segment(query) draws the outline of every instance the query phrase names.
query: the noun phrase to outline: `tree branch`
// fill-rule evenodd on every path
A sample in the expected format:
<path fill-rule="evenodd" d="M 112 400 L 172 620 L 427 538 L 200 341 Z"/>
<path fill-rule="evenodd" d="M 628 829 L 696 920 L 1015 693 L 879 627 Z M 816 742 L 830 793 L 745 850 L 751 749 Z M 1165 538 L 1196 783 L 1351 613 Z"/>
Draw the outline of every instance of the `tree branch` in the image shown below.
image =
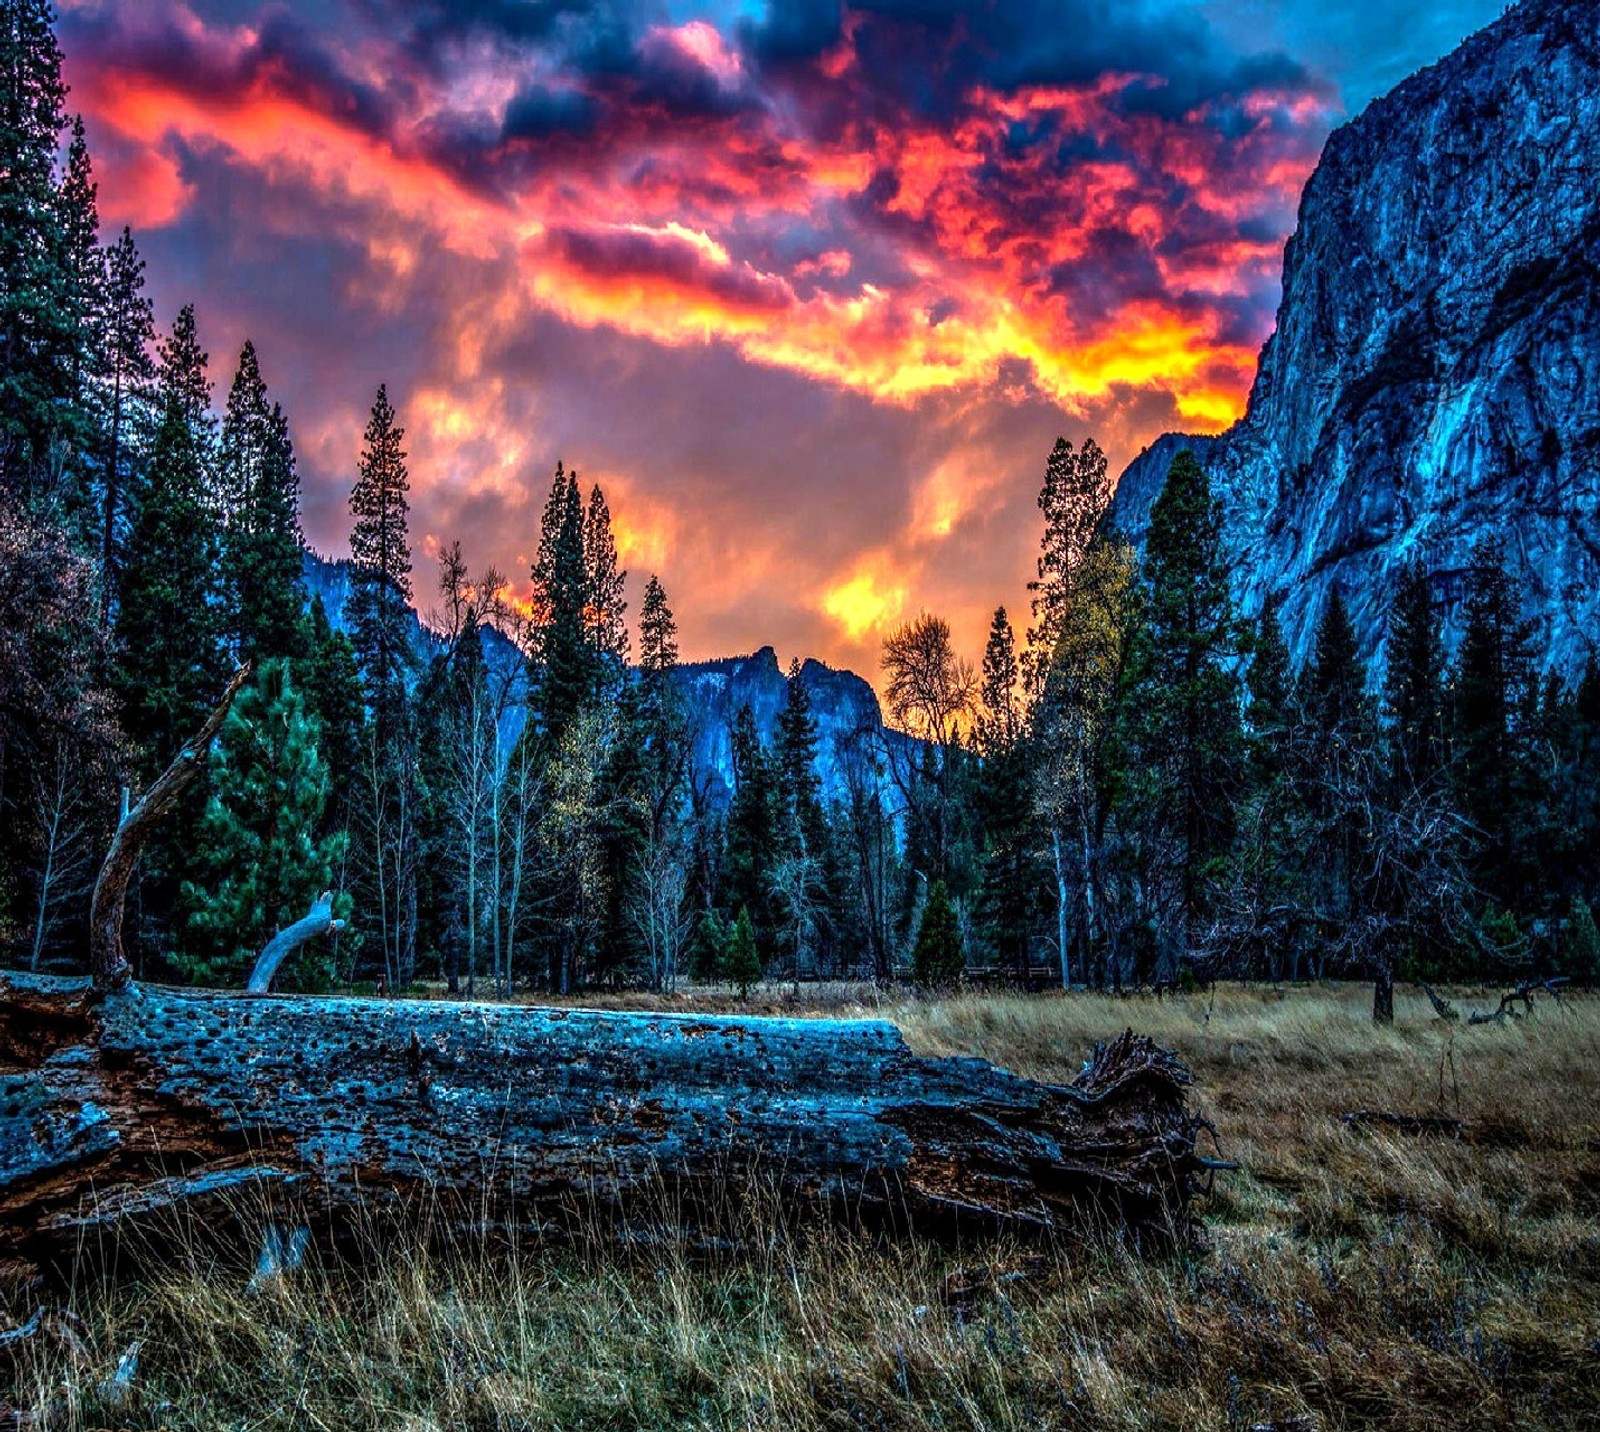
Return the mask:
<path fill-rule="evenodd" d="M 345 922 L 332 916 L 332 891 L 324 891 L 312 904 L 307 915 L 275 934 L 264 947 L 249 978 L 246 988 L 247 994 L 260 995 L 268 993 L 272 982 L 283 961 L 304 942 L 328 932 L 342 930 Z"/>

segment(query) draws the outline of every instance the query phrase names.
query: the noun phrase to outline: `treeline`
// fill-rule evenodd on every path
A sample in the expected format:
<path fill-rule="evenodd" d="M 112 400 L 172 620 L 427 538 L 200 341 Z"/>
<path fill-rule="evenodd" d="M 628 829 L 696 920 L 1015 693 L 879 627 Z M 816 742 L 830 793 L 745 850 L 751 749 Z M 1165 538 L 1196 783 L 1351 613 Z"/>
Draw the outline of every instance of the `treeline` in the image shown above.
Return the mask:
<path fill-rule="evenodd" d="M 897 635 L 885 650 L 891 703 L 943 752 L 932 761 L 961 808 L 911 822 L 911 858 L 952 891 L 968 917 L 977 955 L 1023 971 L 1046 950 L 1061 978 L 1105 986 L 1207 977 L 1376 976 L 1381 1012 L 1394 976 L 1503 978 L 1515 973 L 1600 974 L 1600 941 L 1587 901 L 1600 881 L 1600 673 L 1593 660 L 1575 687 L 1538 678 L 1529 624 L 1497 541 L 1484 541 L 1470 566 L 1457 657 L 1449 661 L 1434 579 L 1420 564 L 1407 569 L 1386 620 L 1382 681 L 1372 680 L 1340 591 L 1325 603 L 1307 661 L 1293 670 L 1273 599 L 1248 623 L 1234 609 L 1217 499 L 1192 452 L 1177 455 L 1152 513 L 1142 558 L 1107 525 L 1110 489 L 1104 456 L 1093 443 L 1055 445 L 1039 501 L 1046 520 L 1027 648 L 1020 661 L 1005 612 L 996 612 L 966 745 L 942 736 L 969 685 L 954 658 L 907 663 Z M 941 833 L 978 828 L 968 843 Z"/>

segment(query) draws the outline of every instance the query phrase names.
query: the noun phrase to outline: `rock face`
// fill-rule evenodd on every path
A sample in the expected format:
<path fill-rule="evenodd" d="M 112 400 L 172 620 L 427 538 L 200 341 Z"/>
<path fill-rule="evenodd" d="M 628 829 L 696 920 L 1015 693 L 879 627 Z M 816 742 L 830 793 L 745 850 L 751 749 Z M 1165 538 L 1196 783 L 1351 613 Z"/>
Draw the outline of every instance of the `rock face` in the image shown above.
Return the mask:
<path fill-rule="evenodd" d="M 680 665 L 675 674 L 695 738 L 694 774 L 715 807 L 725 807 L 733 792 L 732 732 L 741 707 L 748 703 L 764 740 L 771 746 L 777 739 L 779 718 L 787 698 L 787 680 L 772 646 L 748 655 Z M 853 672 L 836 670 L 814 659 L 803 662 L 801 674 L 818 728 L 818 771 L 825 800 L 844 800 L 848 793 L 847 767 L 865 769 L 868 779 L 891 796 L 891 777 L 884 756 L 905 758 L 911 739 L 884 727 L 878 699 L 870 684 Z M 514 697 L 501 728 L 502 748 L 509 750 L 523 727 L 526 686 L 524 659 L 519 649 L 497 632 L 485 633 L 484 649 L 492 680 L 505 679 Z M 304 554 L 303 577 L 308 599 L 320 598 L 332 625 L 344 629 L 343 611 L 351 586 L 348 562 Z M 414 613 L 412 644 L 420 667 L 442 650 L 440 641 Z"/>
<path fill-rule="evenodd" d="M 1173 454 L 1192 446 L 1222 499 L 1243 610 L 1253 615 L 1269 592 L 1282 595 L 1285 634 L 1297 659 L 1306 657 L 1324 601 L 1337 583 L 1349 604 L 1366 654 L 1381 660 L 1387 612 L 1403 565 L 1417 557 L 1432 571 L 1452 643 L 1460 636 L 1462 576 L 1478 541 L 1499 535 L 1538 630 L 1545 667 L 1571 677 L 1595 648 L 1600 610 L 1600 8 L 1590 0 L 1526 0 L 1443 60 L 1410 79 L 1332 135 L 1301 200 L 1297 230 L 1286 247 L 1283 298 L 1243 420 L 1219 438 L 1162 437 L 1130 465 L 1117 488 L 1112 520 L 1139 542 Z"/>

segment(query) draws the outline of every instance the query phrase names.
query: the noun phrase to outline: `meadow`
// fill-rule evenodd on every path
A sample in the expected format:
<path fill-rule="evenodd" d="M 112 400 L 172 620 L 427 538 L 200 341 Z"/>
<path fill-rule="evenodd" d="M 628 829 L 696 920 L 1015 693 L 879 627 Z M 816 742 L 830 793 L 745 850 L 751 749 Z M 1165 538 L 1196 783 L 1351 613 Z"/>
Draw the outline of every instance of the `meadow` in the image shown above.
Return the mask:
<path fill-rule="evenodd" d="M 1195 1073 L 1194 1095 L 1239 1171 L 1219 1176 L 1191 1240 L 1164 1256 L 1139 1255 L 1105 1232 L 1048 1247 L 991 1236 L 955 1246 L 794 1222 L 777 1210 L 752 1210 L 741 1239 L 714 1245 L 671 1238 L 625 1248 L 607 1236 L 492 1248 L 385 1234 L 353 1261 L 315 1256 L 296 1274 L 253 1282 L 254 1248 L 199 1254 L 133 1275 L 89 1274 L 67 1293 L 8 1288 L 0 1324 L 22 1325 L 43 1304 L 40 1331 L 0 1349 L 0 1407 L 9 1395 L 16 1425 L 52 1427 L 523 1429 L 723 1428 L 1050 1429 L 1590 1428 L 1600 1413 L 1600 998 L 1541 999 L 1530 1017 L 1468 1027 L 1465 1011 L 1494 1006 L 1490 993 L 1450 990 L 1464 1018 L 1447 1024 L 1417 991 L 1401 989 L 1393 1027 L 1373 1026 L 1367 986 L 1228 988 L 1176 997 L 974 995 L 932 1000 L 763 989 L 752 997 L 756 1011 L 850 1013 L 893 1018 L 920 1054 L 976 1054 L 1039 1080 L 1070 1080 L 1095 1042 L 1131 1025 L 1176 1049 Z M 1345 1123 L 1359 1109 L 1460 1120 L 1459 1133 Z M 680 996 L 679 1007 L 736 1007 L 727 996 Z"/>

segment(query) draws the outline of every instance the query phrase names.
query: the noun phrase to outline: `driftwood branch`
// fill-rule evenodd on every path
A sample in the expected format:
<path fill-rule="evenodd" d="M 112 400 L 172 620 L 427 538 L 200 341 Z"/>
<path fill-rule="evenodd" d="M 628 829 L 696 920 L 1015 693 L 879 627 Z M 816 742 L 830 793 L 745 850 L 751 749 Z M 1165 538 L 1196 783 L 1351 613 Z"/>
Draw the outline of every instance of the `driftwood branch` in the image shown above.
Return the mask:
<path fill-rule="evenodd" d="M 245 993 L 255 995 L 267 994 L 279 968 L 292 952 L 307 941 L 332 931 L 343 930 L 345 921 L 334 918 L 332 912 L 333 894 L 326 890 L 315 900 L 306 916 L 275 934 L 263 949 L 248 980 Z"/>
<path fill-rule="evenodd" d="M 282 996 L 267 1000 L 138 986 L 100 999 L 80 982 L 0 975 L 0 1238 L 36 1264 L 65 1259 L 109 1228 L 224 1227 L 241 1194 L 255 1217 L 335 1234 L 356 1215 L 422 1206 L 455 1214 L 462 1226 L 537 1229 L 662 1217 L 702 1229 L 745 1207 L 744 1190 L 776 1194 L 780 1205 L 941 1230 L 991 1226 L 1048 1232 L 1119 1226 L 1135 1237 L 1166 1237 L 1185 1225 L 1192 1196 L 1210 1175 L 1194 1146 L 1199 1123 L 1184 1107 L 1190 1076 L 1174 1057 L 1131 1032 L 1105 1046 L 1070 1087 L 1035 1083 L 971 1058 L 919 1059 L 888 1022 L 697 1017 L 438 1002 Z"/>
<path fill-rule="evenodd" d="M 124 812 L 98 876 L 93 894 L 89 940 L 90 967 L 95 988 L 103 992 L 122 989 L 132 978 L 122 947 L 121 930 L 126 893 L 142 850 L 156 826 L 195 777 L 237 694 L 249 677 L 252 666 L 247 663 L 236 671 L 220 702 L 199 731 L 185 745 L 135 806 L 128 808 L 124 791 Z"/>

